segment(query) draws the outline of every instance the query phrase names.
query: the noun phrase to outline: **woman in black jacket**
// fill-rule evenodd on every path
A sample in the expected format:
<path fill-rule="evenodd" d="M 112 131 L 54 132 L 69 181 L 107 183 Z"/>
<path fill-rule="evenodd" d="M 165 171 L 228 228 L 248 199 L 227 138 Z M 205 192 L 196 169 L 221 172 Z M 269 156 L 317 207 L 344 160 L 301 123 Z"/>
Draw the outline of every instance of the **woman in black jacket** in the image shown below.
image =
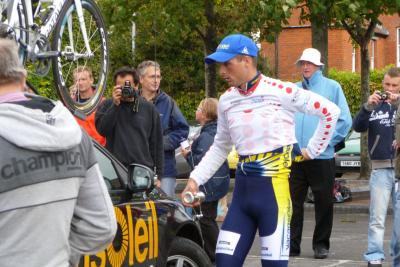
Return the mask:
<path fill-rule="evenodd" d="M 201 210 L 204 216 L 200 220 L 201 228 L 205 243 L 205 250 L 213 262 L 215 261 L 215 251 L 219 230 L 218 226 L 216 222 L 218 201 L 227 194 L 229 187 L 229 168 L 228 163 L 226 160 L 209 181 L 200 187 L 200 190 L 205 193 L 205 201 L 200 206 Z M 217 129 L 217 112 L 218 100 L 214 98 L 205 98 L 200 103 L 196 111 L 196 119 L 202 127 L 199 135 L 194 141 L 190 149 L 182 149 L 182 154 L 193 169 L 198 164 L 209 149 L 213 142 Z"/>

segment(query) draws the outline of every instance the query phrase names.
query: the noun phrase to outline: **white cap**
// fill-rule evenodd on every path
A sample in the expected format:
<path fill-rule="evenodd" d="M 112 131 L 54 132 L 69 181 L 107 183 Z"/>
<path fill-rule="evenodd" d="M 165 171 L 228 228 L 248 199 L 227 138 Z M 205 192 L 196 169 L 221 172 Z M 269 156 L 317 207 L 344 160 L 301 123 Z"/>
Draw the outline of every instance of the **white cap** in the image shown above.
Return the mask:
<path fill-rule="evenodd" d="M 297 61 L 296 64 L 298 64 L 302 61 L 307 61 L 312 63 L 315 65 L 319 66 L 323 66 L 324 65 L 321 61 L 321 54 L 317 49 L 313 48 L 306 48 L 303 52 L 301 56 Z"/>

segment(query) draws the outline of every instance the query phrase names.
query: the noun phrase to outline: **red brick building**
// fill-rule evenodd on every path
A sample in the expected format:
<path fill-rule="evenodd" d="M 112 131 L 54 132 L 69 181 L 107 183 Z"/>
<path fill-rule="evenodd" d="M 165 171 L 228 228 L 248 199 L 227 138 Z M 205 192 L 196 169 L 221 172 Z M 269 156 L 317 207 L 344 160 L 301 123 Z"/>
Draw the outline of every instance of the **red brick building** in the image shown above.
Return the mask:
<path fill-rule="evenodd" d="M 299 19 L 299 11 L 295 11 L 290 19 L 288 24 L 278 36 L 275 43 L 262 42 L 262 52 L 265 57 L 273 73 L 277 73 L 278 78 L 290 80 L 298 80 L 300 75 L 295 63 L 305 48 L 311 47 L 311 24 L 300 24 Z M 369 49 L 371 64 L 371 68 L 382 68 L 387 65 L 391 64 L 400 67 L 400 16 L 398 14 L 390 16 L 381 16 L 382 26 L 377 28 Z M 346 71 L 360 71 L 360 56 L 359 49 L 354 49 L 349 34 L 343 29 L 330 29 L 328 33 L 328 60 L 329 68 L 333 68 Z"/>

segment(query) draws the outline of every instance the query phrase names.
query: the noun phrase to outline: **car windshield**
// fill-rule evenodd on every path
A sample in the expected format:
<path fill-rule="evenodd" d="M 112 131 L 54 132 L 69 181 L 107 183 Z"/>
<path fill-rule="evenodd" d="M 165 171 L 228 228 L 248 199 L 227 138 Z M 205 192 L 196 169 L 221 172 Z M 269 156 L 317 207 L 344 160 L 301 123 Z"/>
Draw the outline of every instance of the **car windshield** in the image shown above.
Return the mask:
<path fill-rule="evenodd" d="M 349 136 L 348 140 L 351 140 L 360 139 L 360 133 L 358 132 L 352 131 Z"/>

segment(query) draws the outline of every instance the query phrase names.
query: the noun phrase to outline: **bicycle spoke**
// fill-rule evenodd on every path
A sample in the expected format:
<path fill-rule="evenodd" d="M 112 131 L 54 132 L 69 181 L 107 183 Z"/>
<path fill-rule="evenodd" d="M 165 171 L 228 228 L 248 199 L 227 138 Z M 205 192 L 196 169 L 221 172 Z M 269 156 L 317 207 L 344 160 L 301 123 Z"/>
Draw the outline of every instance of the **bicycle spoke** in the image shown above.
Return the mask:
<path fill-rule="evenodd" d="M 97 47 L 96 48 L 96 49 L 92 51 L 92 52 L 94 55 L 96 51 L 100 49 L 99 48 L 103 47 L 100 45 Z"/>
<path fill-rule="evenodd" d="M 89 40 L 89 44 L 90 42 L 94 36 L 94 35 L 98 30 L 97 28 L 96 30 L 89 39 L 88 42 Z M 84 46 L 80 52 L 79 50 L 79 54 L 83 54 L 81 53 L 87 48 L 85 47 Z M 94 51 L 91 52 L 94 53 Z"/>

